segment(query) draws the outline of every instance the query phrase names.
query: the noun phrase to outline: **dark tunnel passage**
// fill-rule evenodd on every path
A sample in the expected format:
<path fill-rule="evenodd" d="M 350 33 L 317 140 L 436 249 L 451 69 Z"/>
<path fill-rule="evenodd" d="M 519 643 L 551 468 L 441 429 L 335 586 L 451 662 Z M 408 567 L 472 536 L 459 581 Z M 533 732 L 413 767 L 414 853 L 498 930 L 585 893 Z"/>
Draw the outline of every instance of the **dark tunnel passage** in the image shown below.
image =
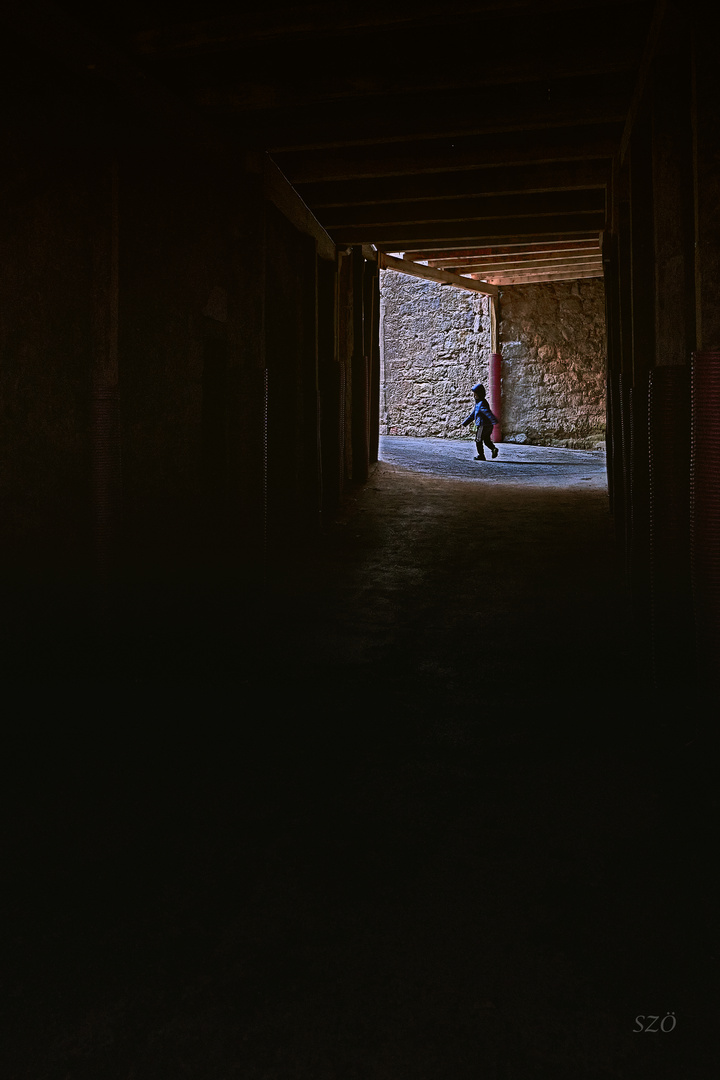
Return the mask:
<path fill-rule="evenodd" d="M 81 0 L 30 0 L 3 6 L 0 219 L 0 658 L 4 693 L 0 751 L 0 1076 L 14 1080 L 708 1080 L 718 1076 L 718 687 L 720 683 L 720 162 L 715 11 L 696 0 L 466 0 L 451 6 L 428 0 L 279 0 L 252 10 L 226 0 L 87 5 Z M 414 358 L 445 382 L 449 397 L 437 440 L 386 438 L 383 330 L 410 312 L 382 307 L 385 271 L 472 293 L 472 340 L 451 320 L 442 340 L 413 324 Z M 472 385 L 485 376 L 508 430 L 497 459 L 475 462 L 471 441 L 455 440 Z M 574 428 L 525 416 L 520 400 L 557 419 L 558 385 L 586 430 L 588 452 L 532 443 L 575 440 Z M 444 336 L 464 350 L 465 369 L 454 373 Z M 592 368 L 573 343 L 593 337 Z"/>

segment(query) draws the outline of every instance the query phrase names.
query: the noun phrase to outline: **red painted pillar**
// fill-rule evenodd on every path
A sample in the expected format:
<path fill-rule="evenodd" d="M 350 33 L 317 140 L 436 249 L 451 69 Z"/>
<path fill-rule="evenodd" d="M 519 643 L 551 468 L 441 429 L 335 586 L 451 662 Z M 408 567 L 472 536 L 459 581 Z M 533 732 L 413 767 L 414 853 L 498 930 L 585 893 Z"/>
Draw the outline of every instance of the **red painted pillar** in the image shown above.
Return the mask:
<path fill-rule="evenodd" d="M 492 441 L 497 443 L 502 441 L 502 431 L 501 426 L 502 416 L 501 409 L 502 405 L 501 394 L 501 354 L 495 351 L 491 356 L 489 370 L 489 401 L 491 410 L 498 419 L 498 423 L 493 427 L 492 436 Z"/>

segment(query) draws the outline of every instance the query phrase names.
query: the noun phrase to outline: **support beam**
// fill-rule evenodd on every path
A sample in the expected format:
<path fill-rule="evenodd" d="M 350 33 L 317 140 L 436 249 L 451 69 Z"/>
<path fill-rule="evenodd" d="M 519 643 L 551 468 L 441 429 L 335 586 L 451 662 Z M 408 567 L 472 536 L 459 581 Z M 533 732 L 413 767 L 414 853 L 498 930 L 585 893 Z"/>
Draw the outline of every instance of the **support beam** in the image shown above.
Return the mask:
<path fill-rule="evenodd" d="M 558 281 L 570 281 L 593 278 L 603 278 L 602 266 L 596 269 L 575 271 L 571 270 L 551 272 L 538 272 L 516 273 L 505 275 L 496 274 L 490 275 L 485 280 L 500 287 L 514 285 Z"/>
<path fill-rule="evenodd" d="M 323 225 L 328 231 L 364 226 L 417 224 L 422 225 L 433 222 L 474 221 L 523 216 L 567 215 L 592 212 L 605 213 L 605 191 L 600 189 L 586 191 L 555 192 L 515 195 L 483 195 L 468 199 L 434 200 L 376 206 L 329 208 L 322 212 Z"/>
<path fill-rule="evenodd" d="M 249 136 L 263 143 L 271 153 L 332 148 L 474 135 L 493 136 L 505 132 L 624 121 L 633 85 L 633 73 L 623 71 L 606 74 L 551 79 L 515 86 L 511 95 L 506 85 L 486 86 L 475 92 L 457 93 L 450 116 L 443 95 L 426 89 L 416 92 L 292 106 L 287 108 L 265 109 L 249 118 Z M 202 93 L 201 100 L 228 115 L 247 119 L 247 109 L 232 90 L 213 89 Z M 477 108 L 480 96 L 483 108 Z"/>
<path fill-rule="evenodd" d="M 318 257 L 331 261 L 336 259 L 336 246 L 325 230 L 286 179 L 277 166 L 268 155 L 250 154 L 246 156 L 246 168 L 249 173 L 258 173 L 262 175 L 265 195 L 300 232 L 316 240 Z"/>
<path fill-rule="evenodd" d="M 655 352 L 655 268 L 651 133 L 649 110 L 638 121 L 634 129 L 629 157 L 630 167 L 631 288 L 632 292 L 632 344 L 633 386 L 638 388 L 644 385 L 649 370 L 654 363 Z"/>
<path fill-rule="evenodd" d="M 519 256 L 501 261 L 483 263 L 479 261 L 470 261 L 466 264 L 459 263 L 444 265 L 440 267 L 454 273 L 473 273 L 481 276 L 496 273 L 508 273 L 530 271 L 559 271 L 575 269 L 579 270 L 600 268 L 602 264 L 602 257 L 600 253 L 574 257 L 562 256 L 537 259 L 531 258 L 525 259 Z"/>
<path fill-rule="evenodd" d="M 577 215 L 496 219 L 490 221 L 468 222 L 432 223 L 420 226 L 397 225 L 357 227 L 351 230 L 337 230 L 331 234 L 338 245 L 343 246 L 372 242 L 378 247 L 390 251 L 406 250 L 409 243 L 424 247 L 431 241 L 441 241 L 456 246 L 462 243 L 477 245 L 513 237 L 534 237 L 546 230 L 552 235 L 565 233 L 569 235 L 586 233 L 594 230 L 598 236 L 605 223 L 604 211 Z"/>
<path fill-rule="evenodd" d="M 193 22 L 154 27 L 136 34 L 133 39 L 133 47 L 140 54 L 147 55 L 202 52 L 273 39 L 336 34 L 344 34 L 365 30 L 377 31 L 385 27 L 441 26 L 459 16 L 471 17 L 478 14 L 484 19 L 493 14 L 511 17 L 533 11 L 533 0 L 466 0 L 452 4 L 450 19 L 445 9 L 432 0 L 416 0 L 412 3 L 387 5 L 378 1 L 360 6 L 329 3 L 325 0 L 299 9 L 294 6 L 246 9 L 239 13 Z M 548 14 L 567 12 L 571 14 L 608 5 L 630 7 L 636 0 L 545 0 L 543 7 Z"/>
<path fill-rule="evenodd" d="M 179 138 L 196 146 L 216 149 L 225 143 L 223 129 L 215 124 L 214 117 L 203 115 L 165 85 L 151 76 L 121 49 L 116 48 L 75 18 L 48 0 L 29 0 L 21 4 L 4 4 L 2 12 L 3 23 L 43 53 L 87 82 L 89 91 L 106 96 L 108 85 L 116 89 L 124 102 L 134 107 L 141 117 L 150 119 L 165 138 Z"/>
<path fill-rule="evenodd" d="M 412 276 L 460 288 L 490 296 L 497 296 L 497 287 L 443 271 L 398 259 L 383 253 L 379 253 L 378 260 L 380 269 L 389 269 Z"/>
<path fill-rule="evenodd" d="M 691 110 L 691 71 L 689 42 L 683 40 L 678 26 L 674 38 L 676 47 L 671 53 L 657 56 L 654 70 L 652 112 L 652 173 L 655 269 L 655 366 L 688 365 L 695 342 L 694 277 L 694 242 L 692 155 L 692 131 L 686 120 Z"/>
<path fill-rule="evenodd" d="M 453 139 L 422 140 L 384 146 L 341 149 L 273 155 L 293 185 L 322 181 L 354 180 L 377 177 L 412 176 L 489 168 L 548 164 L 566 162 L 605 161 L 608 167 L 617 149 L 622 127 L 616 123 L 572 128 L 560 128 L 547 131 L 502 133 L 489 140 L 482 136 Z"/>
<path fill-rule="evenodd" d="M 619 158 L 622 165 L 629 147 L 633 129 L 646 97 L 652 77 L 653 64 L 658 46 L 662 36 L 669 6 L 669 0 L 656 0 L 655 8 L 638 73 L 634 94 L 627 115 L 620 144 L 620 151 Z"/>
<path fill-rule="evenodd" d="M 696 346 L 698 350 L 720 349 L 720 195 L 720 119 L 717 106 L 717 34 L 715 11 L 695 2 L 693 33 L 693 114 L 695 201 L 695 256 Z"/>
<path fill-rule="evenodd" d="M 458 241 L 450 240 L 409 239 L 395 245 L 375 243 L 379 250 L 383 250 L 391 254 L 404 253 L 403 257 L 412 261 L 422 258 L 427 260 L 432 254 L 441 255 L 444 251 L 458 251 Z M 529 244 L 542 244 L 546 242 L 581 240 L 590 241 L 598 248 L 601 229 L 584 230 L 575 236 L 569 236 L 558 233 L 526 235 L 516 240 L 516 246 L 521 249 L 526 249 Z M 512 246 L 512 236 L 496 237 L 463 237 L 460 242 L 465 247 L 472 250 L 481 247 L 491 250 Z"/>
<path fill-rule="evenodd" d="M 122 499 L 119 382 L 119 183 L 117 162 L 108 157 L 96 163 L 95 184 L 92 192 L 94 223 L 92 322 L 91 429 L 92 509 L 94 573 L 99 586 L 109 586 L 117 569 Z"/>
<path fill-rule="evenodd" d="M 481 260 L 486 259 L 491 262 L 501 256 L 544 255 L 558 253 L 598 253 L 600 249 L 597 236 L 575 241 L 571 236 L 561 240 L 552 238 L 534 243 L 529 243 L 519 240 L 515 243 L 493 244 L 488 247 L 462 247 L 455 251 L 438 251 L 434 249 L 424 252 L 408 252 L 406 257 L 418 260 L 428 259 L 431 266 L 440 266 L 449 261 L 462 259 L 466 257 Z"/>
<path fill-rule="evenodd" d="M 366 266 L 361 247 L 355 246 L 352 251 L 352 298 L 353 320 L 353 348 L 351 362 L 351 412 L 352 434 L 352 480 L 361 483 L 367 480 L 369 469 L 369 357 L 366 351 L 369 340 L 367 325 Z"/>
<path fill-rule="evenodd" d="M 375 205 L 438 198 L 464 198 L 479 195 L 534 193 L 607 187 L 611 173 L 609 161 L 574 161 L 515 167 L 479 168 L 454 173 L 452 160 L 448 160 L 446 172 L 390 177 L 379 177 L 357 180 L 318 182 L 297 185 L 304 202 L 316 211 L 323 207 Z"/>

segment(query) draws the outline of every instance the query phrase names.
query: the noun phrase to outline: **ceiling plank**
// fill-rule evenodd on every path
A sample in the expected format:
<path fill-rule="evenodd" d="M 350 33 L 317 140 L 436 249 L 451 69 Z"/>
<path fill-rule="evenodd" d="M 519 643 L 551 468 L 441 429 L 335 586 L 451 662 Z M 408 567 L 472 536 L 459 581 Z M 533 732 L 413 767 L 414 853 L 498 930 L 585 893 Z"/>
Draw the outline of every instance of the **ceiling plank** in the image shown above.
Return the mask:
<path fill-rule="evenodd" d="M 312 108 L 324 103 L 365 103 L 371 100 L 407 94 L 427 93 L 474 97 L 480 106 L 489 86 L 514 87 L 524 83 L 635 71 L 638 57 L 636 47 L 622 43 L 611 50 L 594 40 L 581 47 L 570 44 L 556 56 L 548 55 L 546 38 L 540 50 L 536 41 L 519 57 L 515 48 L 505 61 L 484 66 L 478 63 L 476 52 L 465 59 L 455 56 L 451 65 L 406 71 L 398 62 L 393 49 L 384 60 L 373 55 L 373 70 L 368 70 L 367 56 L 346 57 L 340 74 L 330 75 L 323 56 L 304 58 L 302 70 L 298 70 L 299 58 L 287 61 L 269 56 L 263 65 L 259 58 L 233 58 L 229 70 L 224 71 L 216 64 L 207 74 L 182 72 L 182 77 L 188 81 L 190 91 L 197 94 L 202 105 L 239 114 L 246 113 L 256 123 L 258 111 L 282 108 Z M 417 48 L 432 54 L 432 40 Z M 256 73 L 251 70 L 252 62 L 260 64 Z M 238 80 L 238 71 L 243 72 L 243 80 Z M 173 79 L 173 72 L 168 72 L 168 82 Z"/>
<path fill-rule="evenodd" d="M 504 263 L 490 263 L 483 265 L 473 262 L 448 265 L 440 268 L 456 273 L 466 273 L 473 272 L 484 276 L 490 274 L 529 270 L 547 271 L 562 270 L 574 267 L 578 269 L 593 269 L 602 267 L 602 255 L 589 254 L 585 256 L 560 257 L 553 259 L 536 259 L 519 257 L 515 259 L 511 259 Z"/>
<path fill-rule="evenodd" d="M 273 153 L 338 146 L 365 145 L 414 140 L 420 138 L 443 138 L 510 131 L 613 122 L 624 123 L 634 84 L 634 71 L 606 75 L 545 79 L 540 82 L 508 86 L 485 86 L 482 90 L 482 108 L 478 109 L 478 94 L 467 92 L 459 96 L 449 113 L 445 99 L 435 91 L 430 91 L 300 105 L 295 102 L 289 108 L 261 110 L 249 117 L 248 136 Z M 209 87 L 198 94 L 199 103 L 228 114 L 244 116 L 248 107 L 233 92 L 221 87 Z"/>
<path fill-rule="evenodd" d="M 408 251 L 405 257 L 415 260 L 426 260 L 441 263 L 448 260 L 454 260 L 467 257 L 480 259 L 487 258 L 492 260 L 500 256 L 532 253 L 585 251 L 600 252 L 597 234 L 590 238 L 584 239 L 565 238 L 551 239 L 536 243 L 520 241 L 513 243 L 495 244 L 491 246 L 479 248 L 466 248 L 455 250 Z"/>
<path fill-rule="evenodd" d="M 294 185 L 323 181 L 440 173 L 504 166 L 535 165 L 549 163 L 601 160 L 609 162 L 617 151 L 622 130 L 621 125 L 600 125 L 588 127 L 528 133 L 503 133 L 492 139 L 477 138 L 423 141 L 368 148 L 353 148 L 291 154 L 273 155 L 284 173 Z"/>
<path fill-rule="evenodd" d="M 499 287 L 514 285 L 547 282 L 577 280 L 596 278 L 600 278 L 604 276 L 602 268 L 596 270 L 550 273 L 536 273 L 530 272 L 526 274 L 520 273 L 506 276 L 494 275 L 487 280 Z"/>
<path fill-rule="evenodd" d="M 608 77 L 614 73 L 634 73 L 641 58 L 647 30 L 646 5 L 640 4 L 624 9 L 622 31 L 608 36 L 607 11 L 590 8 L 580 22 L 535 6 L 522 20 L 497 15 L 494 26 L 484 17 L 478 17 L 476 28 L 447 13 L 449 21 L 440 26 L 418 29 L 410 36 L 401 26 L 332 38 L 317 32 L 301 43 L 291 37 L 266 44 L 235 45 L 233 49 L 200 55 L 158 58 L 150 66 L 171 84 L 181 81 L 187 93 L 203 94 L 203 103 L 256 117 L 258 110 L 309 109 L 333 102 L 372 108 L 372 99 L 415 94 L 454 94 L 456 105 L 466 94 L 478 101 L 492 87 L 505 87 L 509 95 L 522 92 L 522 85 L 545 83 L 550 89 L 560 80 Z M 512 48 L 493 48 L 490 62 L 484 62 L 478 51 L 479 42 L 505 39 L 512 42 Z"/>
<path fill-rule="evenodd" d="M 559 163 L 469 170 L 465 172 L 450 172 L 344 181 L 320 182 L 296 185 L 306 203 L 317 210 L 325 207 L 374 205 L 384 203 L 396 203 L 435 198 L 461 198 L 479 195 L 533 193 L 547 191 L 568 191 L 591 188 L 603 189 L 607 186 L 610 174 L 609 161 L 574 161 Z"/>
<path fill-rule="evenodd" d="M 364 29 L 376 30 L 392 26 L 440 25 L 476 14 L 486 18 L 492 14 L 510 16 L 536 10 L 537 2 L 529 0 L 456 0 L 448 10 L 432 0 L 416 0 L 412 2 L 388 4 L 380 2 L 358 4 L 333 2 L 306 4 L 302 6 L 243 8 L 242 12 L 199 21 L 148 28 L 135 34 L 131 42 L 137 52 L 147 55 L 177 52 L 191 52 L 235 47 L 249 42 L 307 35 L 349 33 Z M 543 10 L 547 15 L 563 12 L 576 13 L 601 8 L 617 8 L 620 14 L 637 4 L 637 0 L 544 0 Z"/>
<path fill-rule="evenodd" d="M 317 211 L 327 230 L 379 225 L 424 224 L 429 222 L 469 220 L 551 214 L 570 214 L 605 211 L 605 193 L 601 190 L 554 192 L 526 195 L 492 196 L 479 196 L 472 199 L 436 200 L 374 206 L 336 208 Z"/>
<path fill-rule="evenodd" d="M 464 221 L 413 225 L 360 226 L 350 229 L 328 230 L 334 241 L 341 246 L 371 243 L 387 251 L 407 250 L 411 245 L 425 246 L 427 241 L 441 241 L 479 246 L 484 242 L 508 238 L 536 236 L 546 231 L 550 234 L 586 234 L 594 230 L 599 233 L 605 225 L 605 213 L 592 212 L 588 214 L 535 216 L 493 219 L 489 221 L 468 222 Z"/>
<path fill-rule="evenodd" d="M 426 264 L 455 272 L 480 271 L 488 267 L 499 270 L 505 267 L 511 267 L 516 264 L 525 263 L 533 265 L 552 265 L 558 263 L 565 263 L 569 264 L 595 260 L 602 258 L 597 249 L 579 254 L 556 254 L 538 257 L 520 251 L 517 255 L 484 260 L 480 259 L 454 260 L 445 260 L 441 262 L 434 260 L 428 260 Z"/>
<path fill-rule="evenodd" d="M 28 0 L 19 4 L 4 4 L 2 12 L 3 25 L 38 50 L 81 78 L 89 90 L 99 97 L 106 92 L 103 84 L 113 86 L 120 94 L 124 103 L 132 107 L 144 118 L 153 120 L 165 134 L 191 141 L 207 149 L 221 148 L 224 144 L 224 132 L 212 117 L 189 105 L 182 95 L 177 94 L 161 81 L 146 71 L 122 49 L 101 37 L 74 17 L 47 0 Z"/>
<path fill-rule="evenodd" d="M 412 264 L 383 253 L 378 254 L 378 264 L 381 269 L 388 269 L 442 284 L 449 285 L 486 295 L 497 295 L 498 290 L 496 286 L 439 270 L 418 264 Z"/>

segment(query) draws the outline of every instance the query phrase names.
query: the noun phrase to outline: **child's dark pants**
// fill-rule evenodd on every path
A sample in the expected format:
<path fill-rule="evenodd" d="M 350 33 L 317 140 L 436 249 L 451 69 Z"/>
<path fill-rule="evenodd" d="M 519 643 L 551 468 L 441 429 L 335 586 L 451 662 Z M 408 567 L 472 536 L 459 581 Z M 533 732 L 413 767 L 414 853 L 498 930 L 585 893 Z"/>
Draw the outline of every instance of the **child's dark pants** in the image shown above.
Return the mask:
<path fill-rule="evenodd" d="M 483 460 L 485 457 L 483 444 L 489 448 L 492 452 L 495 448 L 491 439 L 491 435 L 494 424 L 488 420 L 483 420 L 482 427 L 477 430 L 476 438 L 477 454 Z"/>

